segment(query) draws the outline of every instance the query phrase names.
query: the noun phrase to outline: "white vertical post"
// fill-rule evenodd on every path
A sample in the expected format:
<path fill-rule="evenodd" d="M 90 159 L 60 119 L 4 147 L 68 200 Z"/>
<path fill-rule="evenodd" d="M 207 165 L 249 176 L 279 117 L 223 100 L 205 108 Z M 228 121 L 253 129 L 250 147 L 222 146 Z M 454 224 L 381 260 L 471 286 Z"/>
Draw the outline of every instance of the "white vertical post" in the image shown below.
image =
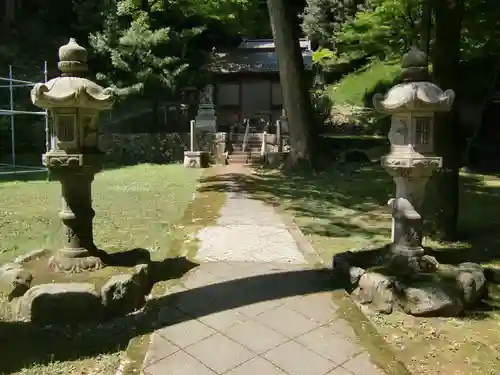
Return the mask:
<path fill-rule="evenodd" d="M 11 110 L 10 117 L 11 139 L 11 162 L 14 167 L 16 165 L 15 146 L 15 125 L 14 112 L 13 114 L 14 108 L 13 88 L 12 75 L 12 67 L 13 66 L 9 65 L 9 80 L 10 102 L 10 112 Z"/>
<path fill-rule="evenodd" d="M 391 223 L 391 243 L 394 243 L 395 239 L 395 222 L 394 218 L 392 218 Z"/>
<path fill-rule="evenodd" d="M 277 120 L 276 123 L 276 132 L 277 144 L 278 152 L 282 152 L 282 145 L 281 128 L 281 120 Z"/>
<path fill-rule="evenodd" d="M 191 120 L 190 123 L 190 150 L 191 152 L 195 151 L 194 148 L 195 138 L 194 140 L 195 124 L 195 120 Z"/>
<path fill-rule="evenodd" d="M 394 216 L 395 210 L 393 205 L 396 198 L 392 198 L 388 200 L 387 204 L 389 207 L 391 214 L 391 243 L 394 243 L 395 239 L 395 232 L 396 226 Z M 398 197 L 397 193 L 396 196 Z"/>
<path fill-rule="evenodd" d="M 247 151 L 248 141 L 250 123 L 250 119 L 248 118 L 247 117 L 244 121 L 245 125 L 245 131 L 242 146 L 242 151 L 245 152 Z"/>
<path fill-rule="evenodd" d="M 50 141 L 49 125 L 48 110 L 46 110 L 45 113 L 45 140 L 46 152 L 50 151 Z M 47 61 L 44 61 L 44 82 L 46 83 L 48 79 Z"/>
<path fill-rule="evenodd" d="M 267 138 L 267 132 L 265 129 L 262 134 L 261 145 L 261 151 L 260 153 L 261 157 L 265 157 L 266 155 L 266 148 L 267 142 L 266 144 Z"/>

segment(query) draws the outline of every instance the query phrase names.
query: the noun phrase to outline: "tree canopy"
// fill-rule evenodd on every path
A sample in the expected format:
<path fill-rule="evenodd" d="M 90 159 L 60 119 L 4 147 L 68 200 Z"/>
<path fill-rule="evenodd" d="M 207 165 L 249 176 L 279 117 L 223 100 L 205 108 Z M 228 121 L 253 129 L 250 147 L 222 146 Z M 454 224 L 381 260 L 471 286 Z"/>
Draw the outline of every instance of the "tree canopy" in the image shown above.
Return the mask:
<path fill-rule="evenodd" d="M 422 10 L 425 0 L 308 0 L 303 17 L 303 30 L 311 38 L 315 39 L 323 49 L 327 49 L 333 52 L 329 59 L 330 64 L 354 61 L 361 58 L 378 59 L 383 59 L 401 56 L 412 44 L 418 44 L 418 38 L 422 31 Z M 500 29 L 500 9 L 496 3 L 478 0 L 464 0 L 463 5 L 461 38 L 460 43 L 461 59 L 466 60 L 500 53 L 499 37 Z M 433 38 L 430 43 L 435 43 Z M 321 56 L 327 56 L 325 52 Z"/>

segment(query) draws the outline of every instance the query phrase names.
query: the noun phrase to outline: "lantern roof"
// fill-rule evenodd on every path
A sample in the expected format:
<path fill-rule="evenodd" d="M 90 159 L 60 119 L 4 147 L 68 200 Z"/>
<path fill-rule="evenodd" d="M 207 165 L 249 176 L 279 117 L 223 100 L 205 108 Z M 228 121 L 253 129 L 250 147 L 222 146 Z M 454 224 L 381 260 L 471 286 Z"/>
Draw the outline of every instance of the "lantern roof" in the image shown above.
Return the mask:
<path fill-rule="evenodd" d="M 39 83 L 34 86 L 31 92 L 31 101 L 40 108 L 49 109 L 56 107 L 64 107 L 85 108 L 97 110 L 103 110 L 110 109 L 114 102 L 114 91 L 110 88 L 105 88 L 82 76 L 88 71 L 87 60 L 87 51 L 77 43 L 75 39 L 71 38 L 67 44 L 60 47 L 59 52 L 59 60 L 58 67 L 61 72 L 61 76 L 53 79 L 45 83 Z"/>
<path fill-rule="evenodd" d="M 449 111 L 453 104 L 455 98 L 455 94 L 453 90 L 449 90 L 443 91 L 436 85 L 430 82 L 412 82 L 397 85 L 390 89 L 386 95 L 376 94 L 373 98 L 373 103 L 376 110 L 381 112 L 390 114 L 400 112 L 438 112 Z"/>
<path fill-rule="evenodd" d="M 444 91 L 432 82 L 429 72 L 427 55 L 415 47 L 412 47 L 410 51 L 403 56 L 401 63 L 403 83 L 396 85 L 389 90 L 385 96 L 379 93 L 373 96 L 373 103 L 376 110 L 381 112 L 390 114 L 400 112 L 416 112 L 427 111 L 436 112 L 449 111 L 451 108 L 455 99 L 455 94 L 453 90 L 448 90 Z"/>

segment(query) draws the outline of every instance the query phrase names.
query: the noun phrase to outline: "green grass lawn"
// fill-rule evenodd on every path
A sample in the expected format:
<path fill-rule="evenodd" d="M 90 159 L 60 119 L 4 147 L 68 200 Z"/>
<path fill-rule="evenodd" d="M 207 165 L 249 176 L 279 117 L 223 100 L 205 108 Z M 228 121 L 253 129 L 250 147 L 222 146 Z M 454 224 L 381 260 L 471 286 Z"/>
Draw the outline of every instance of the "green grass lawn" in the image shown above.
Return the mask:
<path fill-rule="evenodd" d="M 139 247 L 149 249 L 154 256 L 165 256 L 172 242 L 176 224 L 182 217 L 196 190 L 200 169 L 186 169 L 180 165 L 140 165 L 105 171 L 96 175 L 93 185 L 93 199 L 96 216 L 94 220 L 95 243 L 101 248 L 111 252 L 128 250 Z M 60 244 L 60 231 L 61 225 L 58 215 L 60 204 L 60 185 L 58 181 L 49 182 L 44 180 L 26 181 L 8 181 L 0 179 L 0 196 L 2 209 L 0 213 L 0 264 L 31 250 L 43 248 L 56 249 Z M 24 179 L 29 179 L 29 175 L 17 175 Z"/>
<path fill-rule="evenodd" d="M 217 210 L 211 210 L 215 202 L 222 202 L 221 193 L 205 194 L 196 204 L 192 203 L 202 171 L 198 169 L 187 169 L 180 165 L 140 165 L 119 169 L 107 170 L 97 175 L 93 185 L 94 208 L 96 212 L 94 223 L 95 242 L 101 248 L 109 252 L 124 251 L 136 248 L 144 248 L 151 251 L 153 260 L 159 261 L 181 252 L 179 248 L 189 234 L 190 230 L 211 221 Z M 0 356 L 0 374 L 47 375 L 59 374 L 72 375 L 92 374 L 114 375 L 130 339 L 143 339 L 142 351 L 147 347 L 147 333 L 151 332 L 157 319 L 158 311 L 151 309 L 140 315 L 140 319 L 131 316 L 97 325 L 84 325 L 74 328 L 58 327 L 46 328 L 25 324 L 0 321 L 0 339 L 4 344 Z M 7 262 L 22 254 L 34 249 L 45 248 L 56 249 L 60 243 L 60 222 L 58 216 L 60 200 L 60 183 L 55 181 L 49 182 L 38 176 L 39 180 L 19 181 L 3 178 L 0 182 L 0 264 Z M 165 287 L 159 283 L 155 287 Z M 170 269 L 164 273 L 174 272 Z"/>
<path fill-rule="evenodd" d="M 279 204 L 294 217 L 296 223 L 307 237 L 326 265 L 330 265 L 333 255 L 340 252 L 382 245 L 390 242 L 391 217 L 386 205 L 387 200 L 393 196 L 395 189 L 392 179 L 378 164 L 359 168 L 338 165 L 327 171 L 317 175 L 303 175 L 287 176 L 275 171 L 260 171 L 243 181 L 244 187 L 257 198 Z M 491 297 L 482 310 L 468 313 L 465 317 L 453 319 L 435 318 L 414 318 L 398 312 L 388 315 L 374 315 L 370 317 L 379 331 L 398 353 L 402 361 L 416 374 L 428 375 L 443 374 L 496 374 L 500 365 L 498 350 L 500 346 L 500 296 L 494 289 Z M 500 266 L 500 238 L 497 232 L 500 225 L 500 177 L 465 173 L 461 178 L 460 218 L 459 223 L 461 242 L 444 244 L 427 237 L 423 243 L 434 248 L 436 256 L 442 263 L 455 263 L 470 261 L 496 267 Z M 432 182 L 428 189 L 428 195 L 433 196 Z"/>

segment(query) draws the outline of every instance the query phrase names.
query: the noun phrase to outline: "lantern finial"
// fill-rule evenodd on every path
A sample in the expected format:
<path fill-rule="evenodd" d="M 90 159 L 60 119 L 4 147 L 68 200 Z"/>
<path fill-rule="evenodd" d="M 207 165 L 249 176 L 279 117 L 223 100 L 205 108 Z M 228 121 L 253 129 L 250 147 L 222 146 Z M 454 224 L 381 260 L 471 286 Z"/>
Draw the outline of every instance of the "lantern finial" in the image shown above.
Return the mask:
<path fill-rule="evenodd" d="M 413 46 L 407 53 L 403 55 L 401 62 L 402 74 L 402 78 L 404 82 L 430 81 L 430 76 L 428 66 L 428 58 L 426 53 Z"/>
<path fill-rule="evenodd" d="M 63 76 L 79 76 L 87 72 L 88 68 L 87 63 L 87 58 L 88 54 L 86 49 L 79 45 L 74 38 L 70 38 L 69 42 L 59 48 L 59 60 L 58 67 L 61 72 Z"/>

